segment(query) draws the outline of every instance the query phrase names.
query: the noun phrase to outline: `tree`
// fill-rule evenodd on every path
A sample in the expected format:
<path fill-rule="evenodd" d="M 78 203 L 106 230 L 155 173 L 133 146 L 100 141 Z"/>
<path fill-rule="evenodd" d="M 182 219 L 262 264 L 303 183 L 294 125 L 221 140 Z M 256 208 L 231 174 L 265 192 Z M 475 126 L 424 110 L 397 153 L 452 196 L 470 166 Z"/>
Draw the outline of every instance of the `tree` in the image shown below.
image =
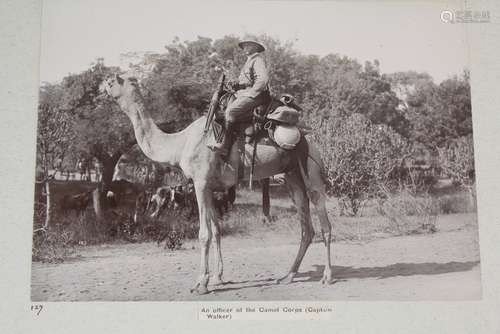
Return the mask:
<path fill-rule="evenodd" d="M 458 138 L 472 133 L 470 89 L 469 76 L 467 71 L 461 77 L 456 76 L 446 80 L 437 85 L 430 81 L 420 81 L 413 91 L 408 94 L 407 99 L 407 106 L 405 113 L 410 123 L 410 137 L 412 141 L 424 144 L 427 148 L 435 152 L 438 147 L 445 147 L 452 141 Z"/>
<path fill-rule="evenodd" d="M 364 67 L 354 60 L 347 57 L 331 54 L 320 59 L 319 64 L 314 67 L 314 71 L 310 79 L 314 84 L 314 88 L 307 98 L 306 103 L 313 113 L 327 119 L 332 118 L 344 118 L 356 113 L 363 114 L 375 124 L 386 124 L 402 135 L 407 135 L 407 120 L 398 108 L 399 100 L 396 95 L 391 89 L 391 84 L 385 76 L 379 74 L 379 61 L 367 62 Z"/>
<path fill-rule="evenodd" d="M 321 58 L 313 55 L 303 55 L 294 49 L 293 42 L 283 42 L 267 35 L 246 37 L 258 39 L 266 45 L 265 59 L 270 73 L 270 85 L 272 93 L 277 96 L 283 93 L 289 93 L 295 96 L 299 104 L 303 106 L 306 113 L 320 114 L 326 117 L 343 117 L 356 113 L 365 114 L 373 123 L 387 124 L 403 135 L 407 135 L 407 121 L 398 108 L 400 101 L 392 90 L 390 80 L 380 73 L 378 61 L 368 62 L 363 66 L 356 61 L 345 56 L 331 54 Z M 137 53 L 125 55 L 136 62 L 129 67 L 142 78 L 145 100 L 158 123 L 175 123 L 177 130 L 200 116 L 207 109 L 210 97 L 216 85 L 219 73 L 214 70 L 216 66 L 222 66 L 228 71 L 228 79 L 236 79 L 247 57 L 239 49 L 238 44 L 240 39 L 233 36 L 226 36 L 215 41 L 201 36 L 197 40 L 181 42 L 178 38 L 166 46 L 166 52 L 159 54 L 144 54 L 141 61 Z"/>
<path fill-rule="evenodd" d="M 391 83 L 391 90 L 394 91 L 401 103 L 400 108 L 407 111 L 408 106 L 407 101 L 409 96 L 414 93 L 416 89 L 421 86 L 433 82 L 432 77 L 428 74 L 424 72 L 423 73 L 414 71 L 408 71 L 404 72 L 397 72 L 389 74 L 384 75 L 387 80 Z"/>
<path fill-rule="evenodd" d="M 44 227 L 47 228 L 50 224 L 52 213 L 51 192 L 50 181 L 54 176 L 54 174 L 50 174 L 50 170 L 54 168 L 55 161 L 63 161 L 68 150 L 69 145 L 73 139 L 73 132 L 71 126 L 71 116 L 59 107 L 61 96 L 61 90 L 59 86 L 46 84 L 40 88 L 40 97 L 38 109 L 37 150 L 37 165 L 41 167 L 42 173 L 41 180 L 36 181 L 43 184 L 45 188 L 46 204 L 46 211 Z"/>
<path fill-rule="evenodd" d="M 102 97 L 99 91 L 99 86 L 105 78 L 117 72 L 118 68 L 105 67 L 102 60 L 98 60 L 90 69 L 78 74 L 73 74 L 64 78 L 62 82 L 63 97 L 62 106 L 72 117 L 73 121 L 72 126 L 75 137 L 69 146 L 74 154 L 83 154 L 89 157 L 94 157 L 102 163 L 103 167 L 102 171 L 101 188 L 104 192 L 108 190 L 111 184 L 115 166 L 122 154 L 126 151 L 136 142 L 130 122 L 115 103 L 109 99 Z"/>
<path fill-rule="evenodd" d="M 212 61 L 209 56 L 214 52 L 211 39 L 200 37 L 195 41 L 182 43 L 177 39 L 171 44 L 166 46 L 167 52 L 151 60 L 154 68 L 150 76 L 142 81 L 145 89 L 144 97 L 157 122 L 161 123 L 175 122 L 185 126 L 198 117 L 207 109 L 210 97 L 217 80 L 217 75 L 212 65 Z"/>
<path fill-rule="evenodd" d="M 470 87 L 470 76 L 468 71 L 465 71 L 461 76 L 455 76 L 440 83 L 438 93 L 441 103 L 441 108 L 443 109 L 446 116 L 446 120 L 451 120 L 450 128 L 451 128 L 450 134 L 453 139 L 472 134 L 471 94 Z"/>

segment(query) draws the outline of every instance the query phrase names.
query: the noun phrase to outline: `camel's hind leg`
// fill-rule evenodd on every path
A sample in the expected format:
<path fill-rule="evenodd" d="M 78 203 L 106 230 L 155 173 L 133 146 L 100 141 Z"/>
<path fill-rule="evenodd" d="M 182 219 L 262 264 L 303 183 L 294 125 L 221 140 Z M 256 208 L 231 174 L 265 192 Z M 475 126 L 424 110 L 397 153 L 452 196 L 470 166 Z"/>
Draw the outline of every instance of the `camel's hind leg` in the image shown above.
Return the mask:
<path fill-rule="evenodd" d="M 270 214 L 270 199 L 269 192 L 270 184 L 270 180 L 269 178 L 265 178 L 260 181 L 261 182 L 262 192 L 262 202 L 263 216 L 263 220 L 265 223 L 269 223 L 273 221 L 273 219 L 271 215 Z"/>
<path fill-rule="evenodd" d="M 310 149 L 310 156 L 307 163 L 308 171 L 306 186 L 307 184 L 307 194 L 314 206 L 320 222 L 324 244 L 326 249 L 326 261 L 322 279 L 321 278 L 321 283 L 325 284 L 326 283 L 331 284 L 333 281 L 332 275 L 331 256 L 330 249 L 331 245 L 332 227 L 328 217 L 325 205 L 326 199 L 325 183 L 321 174 L 322 166 L 321 158 L 318 151 L 311 144 Z"/>
<path fill-rule="evenodd" d="M 301 226 L 301 238 L 299 250 L 289 272 L 285 277 L 278 279 L 278 283 L 291 283 L 299 268 L 305 254 L 312 241 L 314 234 L 310 215 L 309 200 L 306 193 L 306 189 L 303 181 L 300 175 L 297 171 L 286 173 L 286 181 L 291 193 L 292 199 L 297 208 L 298 213 Z"/>

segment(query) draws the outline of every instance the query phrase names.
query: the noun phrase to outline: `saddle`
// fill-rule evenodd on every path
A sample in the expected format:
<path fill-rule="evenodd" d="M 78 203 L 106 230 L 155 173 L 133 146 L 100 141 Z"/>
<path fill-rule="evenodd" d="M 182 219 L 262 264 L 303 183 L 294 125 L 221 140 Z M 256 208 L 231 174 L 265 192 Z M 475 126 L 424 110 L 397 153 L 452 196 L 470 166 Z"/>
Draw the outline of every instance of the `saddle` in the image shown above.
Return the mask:
<path fill-rule="evenodd" d="M 294 103 L 294 98 L 288 94 L 284 94 L 279 99 L 271 97 L 268 102 L 254 108 L 251 120 L 239 124 L 238 137 L 243 137 L 245 143 L 249 144 L 258 142 L 261 145 L 270 145 L 277 146 L 286 150 L 290 150 L 294 149 L 302 137 L 306 134 L 310 133 L 310 129 L 302 125 L 299 125 L 299 119 L 302 109 Z M 222 139 L 224 134 L 224 117 L 220 114 L 216 116 L 212 125 L 215 140 L 219 143 Z"/>
<path fill-rule="evenodd" d="M 252 188 L 254 169 L 257 153 L 258 145 L 267 145 L 276 147 L 282 156 L 293 156 L 291 165 L 285 168 L 284 171 L 297 167 L 305 177 L 305 170 L 308 147 L 305 135 L 311 132 L 311 129 L 299 123 L 299 117 L 302 110 L 294 101 L 292 95 L 284 94 L 279 99 L 270 97 L 270 99 L 263 104 L 253 109 L 253 117 L 247 122 L 241 122 L 238 127 L 236 139 L 233 145 L 238 145 L 239 157 L 238 180 L 243 179 L 243 172 L 245 164 L 245 144 L 249 144 L 253 146 L 252 155 L 250 162 L 250 172 L 249 183 L 250 189 Z M 208 128 L 211 127 L 214 135 L 214 140 L 220 143 L 224 138 L 224 127 L 225 121 L 223 116 L 220 112 L 215 115 L 212 122 L 208 123 Z M 218 106 L 219 110 L 225 110 L 223 101 L 220 101 Z"/>

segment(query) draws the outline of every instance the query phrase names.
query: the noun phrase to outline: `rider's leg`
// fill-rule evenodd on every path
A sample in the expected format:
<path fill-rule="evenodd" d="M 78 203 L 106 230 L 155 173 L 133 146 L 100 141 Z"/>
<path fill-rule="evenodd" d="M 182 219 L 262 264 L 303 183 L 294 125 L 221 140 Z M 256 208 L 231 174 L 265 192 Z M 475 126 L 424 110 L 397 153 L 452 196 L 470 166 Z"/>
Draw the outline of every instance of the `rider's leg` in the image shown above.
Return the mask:
<path fill-rule="evenodd" d="M 226 125 L 224 137 L 222 142 L 214 144 L 214 145 L 210 147 L 220 153 L 222 157 L 227 157 L 228 154 L 237 136 L 236 131 L 236 124 L 241 122 L 250 121 L 252 117 L 252 110 L 259 105 L 262 104 L 262 98 L 253 98 L 244 96 L 240 96 L 230 103 L 225 112 Z"/>
<path fill-rule="evenodd" d="M 215 143 L 211 148 L 216 151 L 223 157 L 227 157 L 230 150 L 235 140 L 236 136 L 236 124 L 235 122 L 227 121 L 226 119 L 225 131 L 223 139 L 220 143 Z"/>

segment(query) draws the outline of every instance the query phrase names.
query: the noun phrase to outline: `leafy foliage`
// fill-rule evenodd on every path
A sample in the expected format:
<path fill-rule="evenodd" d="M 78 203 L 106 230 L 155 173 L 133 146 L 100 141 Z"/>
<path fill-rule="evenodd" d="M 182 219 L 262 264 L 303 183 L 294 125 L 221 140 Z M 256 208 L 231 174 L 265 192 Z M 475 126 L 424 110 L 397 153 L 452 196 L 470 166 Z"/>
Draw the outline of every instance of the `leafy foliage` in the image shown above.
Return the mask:
<path fill-rule="evenodd" d="M 325 160 L 326 176 L 331 193 L 336 196 L 346 198 L 349 202 L 353 214 L 356 214 L 360 206 L 365 199 L 376 194 L 380 184 L 386 184 L 390 181 L 390 177 L 393 170 L 401 165 L 404 159 L 409 154 L 409 146 L 403 137 L 387 126 L 373 124 L 366 116 L 359 114 L 354 114 L 344 119 L 337 120 L 337 124 L 331 122 L 322 124 L 314 138 Z"/>
<path fill-rule="evenodd" d="M 428 74 L 413 71 L 382 74 L 377 60 L 360 63 L 354 59 L 334 53 L 323 56 L 300 54 L 291 42 L 282 41 L 267 35 L 245 37 L 260 39 L 266 46 L 265 58 L 270 72 L 271 91 L 276 95 L 287 92 L 293 94 L 304 110 L 303 121 L 315 128 L 314 139 L 319 145 L 326 163 L 326 173 L 332 194 L 348 199 L 354 212 L 365 199 L 376 194 L 377 185 L 392 182 L 391 173 L 411 152 L 410 147 L 424 147 L 431 156 L 439 150 L 447 174 L 464 182 L 459 170 L 472 162 L 472 146 L 468 150 L 463 142 L 472 133 L 469 76 L 468 72 L 436 84 Z M 230 79 L 236 79 L 246 58 L 238 47 L 239 37 L 227 36 L 216 40 L 200 37 L 191 41 L 181 41 L 177 38 L 165 46 L 165 51 L 160 53 L 130 52 L 122 56 L 130 62 L 130 71 L 139 78 L 146 105 L 161 128 L 167 132 L 178 131 L 205 112 L 218 77 L 217 67 L 225 68 Z M 39 130 L 39 158 L 50 144 L 55 155 L 67 154 L 74 159 L 79 155 L 94 156 L 102 162 L 105 170 L 103 179 L 111 179 L 117 160 L 134 144 L 134 135 L 129 121 L 112 101 L 101 98 L 98 87 L 102 80 L 121 69 L 105 66 L 101 58 L 87 70 L 66 76 L 61 84 L 41 87 Z"/>
<path fill-rule="evenodd" d="M 467 186 L 474 182 L 474 156 L 472 136 L 468 136 L 464 137 L 461 137 L 451 142 L 447 147 L 441 148 L 438 151 L 440 164 L 443 172 L 457 184 L 463 186 Z"/>
<path fill-rule="evenodd" d="M 63 92 L 62 101 L 62 108 L 70 115 L 73 121 L 71 125 L 75 138 L 68 144 L 75 159 L 82 157 L 96 157 L 103 165 L 103 181 L 105 185 L 110 185 L 115 165 L 121 155 L 135 143 L 135 139 L 130 122 L 114 102 L 101 96 L 99 86 L 105 78 L 117 72 L 118 68 L 106 67 L 102 60 L 98 60 L 91 68 L 79 74 L 73 74 L 65 77 L 61 84 Z"/>
<path fill-rule="evenodd" d="M 452 140 L 472 133 L 471 108 L 469 76 L 466 71 L 462 77 L 454 77 L 444 81 L 439 86 L 429 81 L 421 82 L 415 86 L 413 92 L 409 93 L 407 97 L 407 101 L 406 116 L 411 124 L 411 129 L 408 135 L 412 140 L 423 144 L 431 150 L 435 151 L 439 147 L 447 146 Z"/>
<path fill-rule="evenodd" d="M 66 76 L 61 84 L 64 91 L 64 97 L 63 106 L 69 113 L 73 115 L 75 121 L 73 125 L 76 130 L 77 137 L 74 144 L 76 151 L 90 152 L 95 150 L 97 146 L 106 153 L 111 154 L 117 148 L 128 148 L 133 140 L 130 123 L 126 116 L 120 111 L 118 106 L 113 102 L 100 96 L 99 87 L 103 80 L 107 77 L 117 72 L 118 69 L 104 66 L 102 62 L 98 62 L 88 70 L 78 74 Z"/>
<path fill-rule="evenodd" d="M 72 127 L 72 117 L 60 108 L 60 104 L 62 91 L 58 85 L 45 85 L 40 88 L 40 98 L 38 110 L 37 152 L 37 164 L 43 168 L 44 179 L 48 177 L 48 170 L 63 161 L 68 151 L 68 147 L 74 138 L 75 133 Z"/>

